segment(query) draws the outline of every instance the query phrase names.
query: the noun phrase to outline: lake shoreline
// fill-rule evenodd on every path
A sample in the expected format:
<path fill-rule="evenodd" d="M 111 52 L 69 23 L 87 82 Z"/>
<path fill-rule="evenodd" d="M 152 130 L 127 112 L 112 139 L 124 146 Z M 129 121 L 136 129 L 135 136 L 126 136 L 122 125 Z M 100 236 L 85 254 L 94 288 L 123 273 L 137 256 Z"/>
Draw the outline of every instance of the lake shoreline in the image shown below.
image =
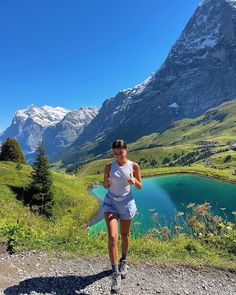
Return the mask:
<path fill-rule="evenodd" d="M 88 190 L 89 194 L 90 194 L 97 199 L 98 203 L 99 203 L 99 207 L 95 214 L 92 216 L 88 222 L 88 227 L 92 226 L 94 224 L 100 220 L 102 215 L 103 215 L 102 206 L 102 200 L 99 198 L 97 196 L 93 191 L 93 190 L 95 186 L 95 185 L 91 187 Z"/>
<path fill-rule="evenodd" d="M 191 176 L 197 176 L 207 178 L 214 180 L 222 181 L 222 182 L 230 184 L 236 184 L 236 175 L 235 177 L 235 181 L 231 180 L 233 179 L 227 180 L 225 176 L 226 175 L 212 175 L 207 171 L 193 171 L 191 166 L 190 170 L 187 166 L 188 170 L 186 172 L 186 168 L 181 169 L 181 168 L 174 169 L 174 172 L 172 169 L 168 171 L 153 171 L 154 173 L 147 174 L 149 169 L 143 170 L 144 174 L 142 177 L 144 179 L 157 177 L 161 177 L 171 175 L 176 175 L 187 174 Z M 96 222 L 100 221 L 103 214 L 101 204 L 102 206 L 102 201 L 93 191 L 93 190 L 98 184 L 97 180 L 95 184 L 90 186 L 88 190 L 90 194 L 94 196 L 98 201 L 99 203 L 99 207 L 97 211 L 89 221 L 89 226 L 93 226 Z M 214 170 L 211 172 L 220 172 Z M 171 169 L 168 166 L 167 169 Z M 103 182 L 99 182 L 100 184 Z M 166 168 L 161 168 L 164 169 Z"/>
<path fill-rule="evenodd" d="M 179 168 L 175 170 L 165 171 L 159 171 L 161 172 L 156 171 L 150 174 L 148 170 L 151 170 L 149 169 L 143 170 L 144 174 L 143 173 L 142 178 L 146 178 L 158 176 L 163 176 L 171 174 L 189 174 L 203 176 L 213 179 L 221 180 L 221 181 L 233 184 L 236 184 L 236 176 L 232 174 L 231 176 L 235 177 L 234 181 L 232 178 L 228 179 L 225 176 L 217 174 L 215 175 L 211 175 L 206 171 L 202 171 L 190 170 L 182 170 L 187 168 L 180 169 Z M 211 172 L 219 172 L 220 170 L 215 169 L 215 170 Z M 167 169 L 170 169 L 168 166 Z M 162 168 L 160 169 L 164 169 L 166 168 Z"/>

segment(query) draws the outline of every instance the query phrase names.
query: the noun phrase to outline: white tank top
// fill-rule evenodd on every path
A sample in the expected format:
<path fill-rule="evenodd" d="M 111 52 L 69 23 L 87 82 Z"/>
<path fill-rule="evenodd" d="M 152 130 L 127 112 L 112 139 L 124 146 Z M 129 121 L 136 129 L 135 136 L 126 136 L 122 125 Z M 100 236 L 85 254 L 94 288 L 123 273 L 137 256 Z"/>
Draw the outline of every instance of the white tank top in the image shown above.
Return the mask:
<path fill-rule="evenodd" d="M 115 160 L 111 162 L 111 168 L 110 173 L 111 183 L 108 189 L 108 192 L 114 196 L 124 196 L 130 193 L 131 189 L 131 186 L 126 178 L 130 178 L 133 177 L 133 162 L 129 160 L 127 162 L 125 165 L 121 166 L 118 164 L 117 160 Z"/>

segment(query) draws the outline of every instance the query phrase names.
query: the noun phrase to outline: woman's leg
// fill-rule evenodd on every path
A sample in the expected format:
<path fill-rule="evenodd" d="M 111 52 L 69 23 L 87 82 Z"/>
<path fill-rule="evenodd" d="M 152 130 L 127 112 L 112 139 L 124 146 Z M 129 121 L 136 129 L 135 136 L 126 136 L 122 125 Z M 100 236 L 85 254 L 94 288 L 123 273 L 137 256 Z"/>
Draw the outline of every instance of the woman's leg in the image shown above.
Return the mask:
<path fill-rule="evenodd" d="M 120 223 L 120 227 L 122 242 L 122 256 L 125 260 L 125 258 L 127 254 L 130 242 L 130 232 L 131 224 L 132 220 L 121 220 Z"/>
<path fill-rule="evenodd" d="M 118 264 L 119 255 L 118 252 L 118 215 L 112 212 L 104 212 L 104 215 L 107 226 L 108 232 L 108 248 L 111 265 L 115 265 Z"/>

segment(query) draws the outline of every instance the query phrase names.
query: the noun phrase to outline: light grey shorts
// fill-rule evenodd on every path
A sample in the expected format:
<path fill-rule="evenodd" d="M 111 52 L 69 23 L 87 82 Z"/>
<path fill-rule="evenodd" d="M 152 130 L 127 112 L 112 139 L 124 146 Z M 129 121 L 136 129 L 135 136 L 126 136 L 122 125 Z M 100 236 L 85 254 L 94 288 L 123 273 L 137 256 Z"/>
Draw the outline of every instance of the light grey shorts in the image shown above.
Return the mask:
<path fill-rule="evenodd" d="M 133 219 L 137 211 L 137 209 L 135 201 L 131 193 L 123 197 L 116 196 L 112 196 L 108 193 L 107 193 L 103 201 L 102 206 L 103 212 L 112 212 L 118 215 L 119 220 L 129 220 Z M 120 198 L 119 200 L 115 198 Z"/>

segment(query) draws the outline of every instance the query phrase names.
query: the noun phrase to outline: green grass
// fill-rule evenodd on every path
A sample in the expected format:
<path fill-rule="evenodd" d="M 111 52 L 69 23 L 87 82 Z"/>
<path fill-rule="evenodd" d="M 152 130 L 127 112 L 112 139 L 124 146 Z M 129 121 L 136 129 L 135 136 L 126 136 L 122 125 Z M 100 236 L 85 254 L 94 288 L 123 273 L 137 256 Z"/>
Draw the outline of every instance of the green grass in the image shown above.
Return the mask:
<path fill-rule="evenodd" d="M 139 147 L 140 148 L 148 148 L 148 146 L 160 144 L 164 146 L 172 145 L 187 144 L 195 144 L 199 142 L 204 140 L 211 141 L 215 141 L 222 144 L 226 144 L 229 142 L 236 141 L 236 127 L 235 123 L 236 111 L 236 100 L 231 100 L 233 101 L 226 102 L 215 108 L 209 110 L 201 116 L 194 118 L 187 118 L 176 122 L 169 128 L 165 131 L 161 133 L 154 133 L 143 137 L 138 140 L 130 145 L 131 149 Z"/>
<path fill-rule="evenodd" d="M 25 207 L 20 200 L 23 189 L 30 181 L 31 166 L 23 166 L 23 170 L 16 170 L 16 163 L 4 162 L 0 162 L 0 231 L 3 241 L 13 236 L 17 240 L 13 241 L 15 249 L 23 249 L 28 247 L 45 248 L 51 248 L 59 246 L 66 241 L 74 240 L 76 234 L 86 229 L 88 221 L 97 210 L 99 205 L 96 199 L 90 195 L 87 189 L 89 182 L 60 172 L 53 172 L 53 176 L 54 182 L 53 189 L 55 204 L 53 210 L 53 215 L 50 221 L 46 220 L 42 217 L 34 214 L 30 212 L 29 208 Z"/>
<path fill-rule="evenodd" d="M 133 142 L 129 143 L 130 156 L 134 151 L 134 159 L 140 158 L 142 153 L 154 158 L 160 165 L 161 159 L 157 154 L 162 153 L 162 149 L 153 149 L 156 147 L 164 147 L 162 148 L 172 147 L 173 151 L 176 147 L 179 150 L 188 150 L 198 146 L 202 141 L 214 142 L 218 145 L 229 145 L 230 142 L 236 142 L 236 100 L 232 100 L 224 103 L 217 107 L 210 109 L 202 115 L 195 118 L 187 118 L 174 122 L 168 129 L 163 132 L 154 133 L 144 136 Z M 93 161 L 97 159 L 97 157 L 109 157 L 109 150 L 103 155 L 99 155 L 99 152 L 93 150 L 95 147 L 103 145 L 103 141 L 100 142 L 92 143 L 83 146 L 79 149 L 72 148 L 65 151 L 65 155 L 61 155 L 65 162 L 65 166 L 72 166 L 80 161 L 86 161 L 88 160 Z M 101 170 L 99 166 L 97 170 Z"/>
<path fill-rule="evenodd" d="M 108 255 L 107 248 L 107 234 L 102 232 L 94 236 L 88 235 L 86 228 L 89 220 L 98 208 L 98 201 L 88 193 L 88 188 L 93 184 L 102 180 L 102 174 L 79 176 L 78 177 L 67 175 L 62 172 L 53 172 L 54 183 L 53 190 L 55 197 L 55 206 L 53 212 L 53 218 L 49 221 L 40 216 L 32 214 L 27 207 L 23 206 L 20 200 L 17 200 L 14 192 L 24 188 L 29 183 L 30 179 L 31 166 L 23 166 L 23 170 L 16 170 L 16 163 L 4 162 L 0 162 L 0 241 L 5 242 L 16 252 L 26 250 L 66 251 L 70 255 L 93 256 Z M 132 239 L 129 255 L 130 259 L 134 261 L 145 259 L 156 261 L 163 263 L 171 263 L 190 264 L 195 266 L 208 265 L 232 269 L 236 269 L 236 250 L 233 239 L 235 232 L 231 231 L 226 236 L 226 232 L 220 236 L 217 235 L 206 237 L 199 236 L 195 238 L 180 234 L 172 238 L 157 238 L 154 234 L 149 234 Z M 199 165 L 192 167 L 171 167 L 148 169 L 142 171 L 143 176 L 147 176 L 160 174 L 182 172 L 195 172 L 214 177 L 225 179 L 235 180 L 228 170 L 220 170 L 212 169 Z"/>

